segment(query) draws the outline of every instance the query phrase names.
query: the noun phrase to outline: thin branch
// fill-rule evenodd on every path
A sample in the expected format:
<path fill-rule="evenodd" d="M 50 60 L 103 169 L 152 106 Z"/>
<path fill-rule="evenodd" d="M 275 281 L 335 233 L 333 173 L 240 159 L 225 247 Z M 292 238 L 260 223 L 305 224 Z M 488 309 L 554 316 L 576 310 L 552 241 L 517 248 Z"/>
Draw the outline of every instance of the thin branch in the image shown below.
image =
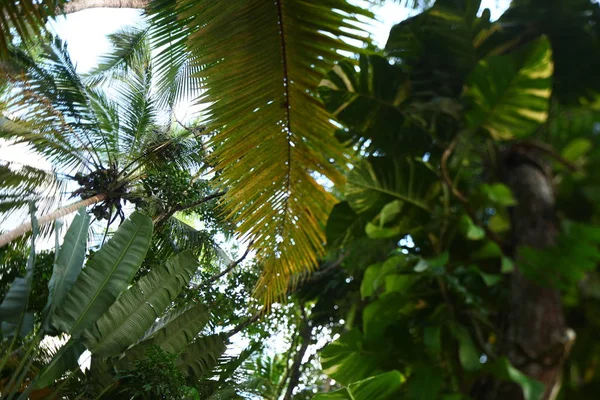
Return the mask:
<path fill-rule="evenodd" d="M 443 179 L 446 185 L 461 204 L 473 222 L 483 229 L 488 237 L 502 248 L 504 247 L 502 239 L 498 236 L 485 225 L 479 222 L 475 212 L 470 206 L 468 199 L 454 184 L 451 178 L 447 167 L 447 163 L 457 145 L 460 136 L 457 134 L 448 147 L 444 151 L 441 158 L 440 165 Z"/>
<path fill-rule="evenodd" d="M 287 291 L 288 294 L 291 294 L 298 290 L 305 285 L 309 283 L 314 283 L 324 278 L 328 277 L 330 273 L 334 270 L 339 268 L 347 255 L 346 253 L 342 253 L 336 260 L 329 262 L 329 265 L 327 265 L 323 268 L 316 271 L 309 276 L 305 279 L 299 278 L 295 281 L 290 281 Z M 302 280 L 298 283 L 298 280 Z"/>
<path fill-rule="evenodd" d="M 233 336 L 246 328 L 252 324 L 256 321 L 263 315 L 263 311 L 259 311 L 252 316 L 247 319 L 243 322 L 238 325 L 230 331 L 229 331 L 225 334 L 226 338 L 229 338 Z"/>
<path fill-rule="evenodd" d="M 306 314 L 304 307 L 302 305 L 301 312 L 303 321 L 299 331 L 301 346 L 295 357 L 294 362 L 291 369 L 290 378 L 286 392 L 284 396 L 284 400 L 292 400 L 293 390 L 298 384 L 300 376 L 300 368 L 302 364 L 302 361 L 309 345 L 312 332 L 312 327 L 310 326 L 310 322 Z"/>
<path fill-rule="evenodd" d="M 284 364 L 285 366 L 285 372 L 283 377 L 277 386 L 275 394 L 279 396 L 283 389 L 290 376 L 291 372 L 291 367 L 289 363 L 291 356 L 293 350 L 297 348 L 297 340 L 299 336 L 297 331 L 294 331 L 290 347 L 286 353 L 286 359 Z"/>
<path fill-rule="evenodd" d="M 567 168 L 573 172 L 581 171 L 581 168 L 575 164 L 565 158 L 558 153 L 556 151 L 553 147 L 545 143 L 540 142 L 536 140 L 526 140 L 518 144 L 521 146 L 535 149 L 539 150 L 567 167 Z"/>
<path fill-rule="evenodd" d="M 217 274 L 212 276 L 203 282 L 203 284 L 208 285 L 213 283 L 222 277 L 227 274 L 243 261 L 247 256 L 251 250 L 252 242 L 251 242 L 244 253 L 239 259 L 234 261 L 230 263 L 226 269 L 221 272 Z"/>
<path fill-rule="evenodd" d="M 220 191 L 205 197 L 195 202 L 185 205 L 177 205 L 170 210 L 159 215 L 153 218 L 153 222 L 157 225 L 161 223 L 165 220 L 169 218 L 175 213 L 179 211 L 182 211 L 194 208 L 204 203 L 219 197 L 223 196 L 227 191 Z"/>

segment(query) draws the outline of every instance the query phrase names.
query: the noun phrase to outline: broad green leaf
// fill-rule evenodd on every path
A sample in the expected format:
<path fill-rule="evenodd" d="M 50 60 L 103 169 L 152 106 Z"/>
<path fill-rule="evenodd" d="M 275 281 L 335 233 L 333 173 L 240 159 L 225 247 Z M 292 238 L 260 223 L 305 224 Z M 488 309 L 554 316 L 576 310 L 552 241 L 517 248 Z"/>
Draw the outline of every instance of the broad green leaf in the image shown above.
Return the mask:
<path fill-rule="evenodd" d="M 71 341 L 61 347 L 57 353 L 52 358 L 49 364 L 46 365 L 35 384 L 37 388 L 41 388 L 50 386 L 66 372 L 79 368 L 78 359 L 86 349 L 82 343 L 78 341 Z"/>
<path fill-rule="evenodd" d="M 467 90 L 465 95 L 471 106 L 466 116 L 469 127 L 473 129 L 484 128 L 495 140 L 504 140 L 530 136 L 548 117 L 549 99 L 551 94 L 553 67 L 551 46 L 547 39 L 541 38 L 511 54 L 499 56 L 491 56 L 481 61 L 467 79 Z"/>
<path fill-rule="evenodd" d="M 16 325 L 24 313 L 26 309 L 31 288 L 31 283 L 32 275 L 27 274 L 25 278 L 15 278 L 11 285 L 0 306 L 0 321 L 8 323 L 12 323 Z"/>
<path fill-rule="evenodd" d="M 412 400 L 426 400 L 437 399 L 444 382 L 444 377 L 441 371 L 433 365 L 416 365 L 413 372 L 406 383 L 407 389 L 407 399 Z"/>
<path fill-rule="evenodd" d="M 502 251 L 498 244 L 492 241 L 486 241 L 483 245 L 469 255 L 475 260 L 482 259 L 488 259 L 502 256 Z"/>
<path fill-rule="evenodd" d="M 19 277 L 15 278 L 0 305 L 0 328 L 6 337 L 18 334 L 24 337 L 33 329 L 33 318 L 31 313 L 27 312 L 33 277 L 36 257 L 35 242 L 38 231 L 38 226 L 35 214 L 36 209 L 34 204 L 30 201 L 29 205 L 32 227 L 32 231 L 30 251 L 26 266 L 26 274 L 24 278 Z"/>
<path fill-rule="evenodd" d="M 383 227 L 379 224 L 375 224 L 368 222 L 365 228 L 365 232 L 369 238 L 374 239 L 384 239 L 396 237 L 400 236 L 407 232 L 406 228 L 400 227 L 402 226 Z"/>
<path fill-rule="evenodd" d="M 332 210 L 327 221 L 326 230 L 327 245 L 330 246 L 336 244 L 340 245 L 347 241 L 364 235 L 364 226 L 365 222 L 362 217 L 358 216 L 345 200 L 335 205 Z"/>
<path fill-rule="evenodd" d="M 415 136 L 414 131 L 398 129 L 407 121 L 402 108 L 409 95 L 410 84 L 406 76 L 399 65 L 392 65 L 383 57 L 376 55 L 367 55 L 361 54 L 358 63 L 348 60 L 342 61 L 331 70 L 320 83 L 319 91 L 326 107 L 338 121 L 346 127 L 337 137 L 346 144 L 375 149 L 392 145 L 401 147 L 400 143 L 418 151 L 426 147 L 430 140 L 426 134 Z"/>
<path fill-rule="evenodd" d="M 144 259 L 149 246 L 153 228 L 152 220 L 148 217 L 135 211 L 129 219 L 122 224 L 109 241 L 96 253 L 90 259 L 69 293 L 63 306 L 54 314 L 53 325 L 74 337 L 79 337 L 83 331 L 98 319 L 114 302 L 121 293 L 125 290 Z"/>
<path fill-rule="evenodd" d="M 393 221 L 402 211 L 403 205 L 403 201 L 395 200 L 386 204 L 382 209 L 378 217 L 379 222 L 380 226 L 382 226 L 388 223 Z"/>
<path fill-rule="evenodd" d="M 312 397 L 312 400 L 352 400 L 352 399 L 345 388 L 331 392 L 318 394 Z"/>
<path fill-rule="evenodd" d="M 499 183 L 493 184 L 486 184 L 482 185 L 481 189 L 484 195 L 486 195 L 489 200 L 499 205 L 504 206 L 514 206 L 518 204 L 512 193 L 509 187 L 503 184 Z"/>
<path fill-rule="evenodd" d="M 479 274 L 484 282 L 488 287 L 493 286 L 497 284 L 502 281 L 503 277 L 501 276 L 502 275 L 485 273 L 479 270 Z"/>
<path fill-rule="evenodd" d="M 209 372 L 218 362 L 219 357 L 224 353 L 227 347 L 224 338 L 218 334 L 196 338 L 194 342 L 187 346 L 177 359 L 177 365 L 184 370 L 186 375 L 198 378 Z"/>
<path fill-rule="evenodd" d="M 486 365 L 485 369 L 497 378 L 504 380 L 513 382 L 521 386 L 525 400 L 540 400 L 544 394 L 545 388 L 544 384 L 527 376 L 510 364 L 509 360 L 505 358 L 501 358 L 490 364 Z"/>
<path fill-rule="evenodd" d="M 393 274 L 385 277 L 385 293 L 395 293 L 393 292 L 401 293 L 405 293 L 409 290 L 411 286 L 415 281 L 415 277 L 409 274 Z"/>
<path fill-rule="evenodd" d="M 468 371 L 475 371 L 481 369 L 482 365 L 479 360 L 480 357 L 467 329 L 457 323 L 450 323 L 449 326 L 450 331 L 457 340 L 459 345 L 459 360 L 464 369 Z"/>
<path fill-rule="evenodd" d="M 386 334 L 390 325 L 396 322 L 401 314 L 403 306 L 407 306 L 403 300 L 405 293 L 392 292 L 384 295 L 375 301 L 367 305 L 363 311 L 363 323 L 364 341 L 370 345 L 375 346 L 380 345 Z"/>
<path fill-rule="evenodd" d="M 464 76 L 477 61 L 474 41 L 476 32 L 471 31 L 470 25 L 473 19 L 472 15 L 461 15 L 453 8 L 437 5 L 414 17 L 405 20 L 392 28 L 385 48 L 387 54 L 401 59 L 418 74 L 419 60 L 430 54 L 435 54 L 444 62 L 443 67 L 445 71 L 449 70 L 460 76 Z M 434 59 L 425 64 L 429 68 L 437 67 L 440 62 Z M 428 74 L 428 78 L 432 79 L 431 85 L 435 82 L 433 74 Z"/>
<path fill-rule="evenodd" d="M 21 326 L 18 335 L 23 338 L 29 334 L 33 330 L 34 326 L 34 313 L 26 311 L 22 314 L 22 318 L 20 321 Z M 1 321 L 0 326 L 0 331 L 4 337 L 13 337 L 17 334 L 17 330 L 19 327 L 19 322 L 13 322 Z"/>
<path fill-rule="evenodd" d="M 570 161 L 575 162 L 580 161 L 580 158 L 586 155 L 593 147 L 593 143 L 589 139 L 580 137 L 574 139 L 569 142 L 561 152 L 561 155 L 566 159 Z"/>
<path fill-rule="evenodd" d="M 81 208 L 71 224 L 64 238 L 63 243 L 56 256 L 56 260 L 53 269 L 53 273 L 48 284 L 49 293 L 46 308 L 48 313 L 46 317 L 50 321 L 56 309 L 61 307 L 64 300 L 81 272 L 87 249 L 87 240 L 90 217 L 86 212 L 85 208 Z"/>
<path fill-rule="evenodd" d="M 432 353 L 436 355 L 440 353 L 442 349 L 441 340 L 441 326 L 437 325 L 427 326 L 423 329 L 423 340 L 424 344 L 428 350 Z"/>
<path fill-rule="evenodd" d="M 373 222 L 367 223 L 365 230 L 368 237 L 372 239 L 382 239 L 389 238 L 401 235 L 403 232 L 407 232 L 409 229 L 401 223 L 399 225 L 394 223 L 394 221 L 398 216 L 402 215 L 403 206 L 403 202 L 399 200 L 393 200 L 382 208 L 380 213 L 376 217 Z"/>
<path fill-rule="evenodd" d="M 193 341 L 201 330 L 206 324 L 210 318 L 210 314 L 206 306 L 202 304 L 198 304 L 191 307 L 187 307 L 173 311 L 153 324 L 153 326 L 143 335 L 138 344 L 127 350 L 127 354 L 131 353 L 134 359 L 136 355 L 143 355 L 146 348 L 153 345 L 157 345 L 163 348 L 164 350 L 174 354 L 178 354 L 188 345 Z"/>
<path fill-rule="evenodd" d="M 416 272 L 423 272 L 429 269 L 437 269 L 445 267 L 448 262 L 449 258 L 448 252 L 444 252 L 433 258 L 423 259 L 425 258 L 420 258 L 418 262 L 413 269 Z"/>
<path fill-rule="evenodd" d="M 501 271 L 503 274 L 507 273 L 511 273 L 514 269 L 514 261 L 510 258 L 504 255 L 501 259 Z"/>
<path fill-rule="evenodd" d="M 363 299 L 373 295 L 384 283 L 384 278 L 388 275 L 398 270 L 398 267 L 406 263 L 406 256 L 402 255 L 398 255 L 391 257 L 382 263 L 372 265 L 367 268 L 363 277 L 361 284 L 360 292 Z"/>
<path fill-rule="evenodd" d="M 496 214 L 491 217 L 488 222 L 488 227 L 491 231 L 499 233 L 504 232 L 510 230 L 511 226 L 510 220 L 508 216 L 508 213 L 502 210 L 496 210 Z"/>
<path fill-rule="evenodd" d="M 111 356 L 119 354 L 138 339 L 155 321 L 182 290 L 198 267 L 197 257 L 190 251 L 185 251 L 167 261 L 165 267 L 153 269 L 150 273 L 141 278 L 136 284 L 120 296 L 117 301 L 108 308 L 94 325 L 85 331 L 82 336 L 84 343 L 93 354 L 103 356 Z"/>
<path fill-rule="evenodd" d="M 485 233 L 484 229 L 474 224 L 471 218 L 467 215 L 463 215 L 459 222 L 459 228 L 461 232 L 465 235 L 465 237 L 471 240 L 480 240 L 485 237 Z"/>
<path fill-rule="evenodd" d="M 404 203 L 403 210 L 404 219 L 411 220 L 415 217 L 422 217 L 431 213 L 430 204 L 433 193 L 432 186 L 436 176 L 423 164 L 412 159 L 400 157 L 401 158 L 373 158 L 368 161 L 364 161 L 356 166 L 348 175 L 345 193 L 346 199 L 354 211 L 371 219 L 378 214 L 384 206 L 394 200 L 399 200 Z"/>
<path fill-rule="evenodd" d="M 397 371 L 390 371 L 377 375 L 373 376 L 363 380 L 349 384 L 347 388 L 329 393 L 318 394 L 311 399 L 315 400 L 379 400 L 396 399 L 400 388 L 405 380 L 402 374 Z"/>
<path fill-rule="evenodd" d="M 376 370 L 379 366 L 379 360 L 375 357 L 367 352 L 362 350 L 362 334 L 357 328 L 352 331 L 345 333 L 339 338 L 325 347 L 321 352 L 320 356 L 323 373 L 334 379 L 344 385 L 366 378 Z"/>

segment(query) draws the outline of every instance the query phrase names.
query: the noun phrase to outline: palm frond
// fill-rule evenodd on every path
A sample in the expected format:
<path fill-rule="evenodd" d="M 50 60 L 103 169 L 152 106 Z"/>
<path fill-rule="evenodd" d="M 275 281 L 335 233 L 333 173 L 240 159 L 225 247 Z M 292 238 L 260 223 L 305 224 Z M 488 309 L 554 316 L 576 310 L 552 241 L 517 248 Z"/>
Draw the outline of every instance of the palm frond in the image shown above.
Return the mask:
<path fill-rule="evenodd" d="M 241 238 L 253 242 L 266 268 L 258 289 L 267 288 L 265 301 L 270 302 L 287 287 L 287 279 L 295 272 L 314 267 L 323 247 L 324 237 L 321 226 L 334 202 L 333 196 L 324 189 L 315 177 L 323 175 L 336 184 L 342 184 L 348 158 L 334 136 L 335 128 L 328 113 L 316 97 L 315 91 L 322 77 L 340 56 L 339 51 L 356 50 L 345 39 L 365 40 L 355 15 L 371 16 L 369 12 L 343 1 L 312 2 L 293 0 L 232 2 L 228 1 L 204 2 L 185 0 L 177 3 L 179 14 L 191 30 L 188 43 L 195 63 L 201 68 L 198 75 L 207 89 L 200 100 L 208 105 L 208 130 L 219 131 L 211 143 L 215 149 L 214 155 L 220 175 L 219 185 L 229 188 L 225 200 L 229 216 L 236 224 Z"/>
<path fill-rule="evenodd" d="M 21 165 L 13 162 L 3 163 L 0 160 L 0 181 L 3 185 L 0 189 L 0 220 L 5 221 L 9 218 L 24 218 L 27 213 L 28 205 L 30 201 L 34 201 L 41 213 L 44 213 L 51 209 L 56 208 L 60 195 L 66 188 L 68 180 L 60 175 L 53 172 L 47 171 L 27 165 Z"/>
<path fill-rule="evenodd" d="M 216 246 L 210 233 L 202 230 L 198 230 L 176 218 L 172 217 L 165 221 L 160 230 L 156 232 L 153 244 L 155 246 L 156 252 L 161 257 L 167 257 L 181 251 L 188 249 L 192 251 L 197 255 L 203 258 L 212 258 L 216 251 Z"/>
<path fill-rule="evenodd" d="M 13 49 L 11 63 L 2 70 L 11 81 L 15 90 L 8 102 L 7 112 L 38 128 L 36 134 L 43 134 L 46 141 L 45 145 L 36 146 L 35 150 L 57 162 L 63 163 L 76 152 L 80 153 L 79 160 L 87 158 L 95 165 L 102 166 L 103 161 L 97 150 L 103 149 L 108 153 L 105 134 L 102 130 L 97 129 L 98 121 L 91 105 L 90 95 L 77 72 L 69 56 L 66 44 L 57 38 L 49 38 L 46 42 L 42 37 L 39 43 L 24 49 L 20 48 Z M 45 147 L 48 141 L 56 143 L 49 151 Z M 56 147 L 67 147 L 66 151 L 56 154 Z M 35 141 L 30 137 L 22 140 L 29 142 Z M 70 157 L 64 154 L 70 152 Z"/>
<path fill-rule="evenodd" d="M 91 86 L 100 85 L 119 79 L 124 78 L 129 70 L 145 63 L 149 63 L 148 27 L 139 28 L 137 27 L 127 27 L 107 36 L 108 40 L 113 47 L 113 51 L 105 55 L 100 59 L 100 63 L 84 77 L 85 82 Z"/>
<path fill-rule="evenodd" d="M 187 40 L 192 31 L 188 25 L 192 17 L 182 18 L 180 11 L 186 8 L 192 8 L 194 4 L 180 5 L 174 0 L 159 0 L 151 2 L 148 8 L 151 29 L 150 34 L 152 48 L 156 51 L 153 60 L 156 80 L 155 91 L 157 105 L 161 108 L 168 108 L 173 109 L 175 104 L 196 98 L 200 93 L 200 79 L 197 75 L 202 67 L 201 63 L 194 62 L 194 55 L 187 49 Z"/>
<path fill-rule="evenodd" d="M 63 0 L 41 1 L 33 0 L 11 1 L 9 0 L 0 2 L 0 58 L 10 57 L 10 53 L 9 48 L 16 42 L 28 42 L 32 41 L 45 30 L 44 27 L 48 17 L 54 16 L 57 8 L 61 6 L 64 2 Z"/>

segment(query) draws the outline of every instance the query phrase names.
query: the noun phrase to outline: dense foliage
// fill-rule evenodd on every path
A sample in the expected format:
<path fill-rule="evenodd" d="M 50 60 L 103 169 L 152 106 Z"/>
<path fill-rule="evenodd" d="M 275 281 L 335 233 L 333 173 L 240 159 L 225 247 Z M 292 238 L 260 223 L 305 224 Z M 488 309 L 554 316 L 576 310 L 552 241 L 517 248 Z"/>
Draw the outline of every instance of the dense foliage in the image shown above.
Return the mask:
<path fill-rule="evenodd" d="M 32 232 L 0 249 L 1 395 L 7 398 L 158 398 L 365 399 L 592 399 L 599 384 L 597 331 L 600 180 L 593 174 L 599 165 L 600 5 L 588 0 L 516 0 L 496 22 L 477 0 L 444 0 L 418 5 L 420 12 L 394 26 L 382 50 L 364 35 L 373 5 L 358 6 L 349 1 L 153 1 L 144 4 L 146 25 L 110 35 L 114 48 L 90 74 L 77 74 L 64 43 L 43 28 L 45 18 L 76 3 L 27 2 L 0 4 L 12 23 L 0 22 L 1 91 L 0 137 L 6 144 L 25 144 L 53 165 L 52 171 L 9 163 L 0 164 L 0 211 L 8 219 L 29 207 Z M 64 234 L 57 228 L 53 251 L 35 249 L 52 235 L 35 208 L 45 211 L 65 201 L 65 195 L 77 200 L 67 211 L 80 209 Z M 174 108 L 189 99 L 207 106 L 196 120 L 179 122 Z"/>

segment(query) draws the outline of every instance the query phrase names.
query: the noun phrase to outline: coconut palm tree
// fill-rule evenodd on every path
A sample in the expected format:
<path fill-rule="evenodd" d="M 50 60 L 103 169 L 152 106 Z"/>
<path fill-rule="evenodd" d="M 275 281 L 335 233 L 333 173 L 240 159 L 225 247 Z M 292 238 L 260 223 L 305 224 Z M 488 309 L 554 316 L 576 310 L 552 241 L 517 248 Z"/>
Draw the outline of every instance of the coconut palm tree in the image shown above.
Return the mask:
<path fill-rule="evenodd" d="M 115 48 L 94 71 L 85 76 L 78 74 L 68 54 L 65 43 L 54 37 L 33 47 L 13 48 L 13 59 L 3 64 L 2 71 L 10 83 L 11 91 L 6 93 L 2 117 L 3 123 L 0 137 L 12 145 L 26 145 L 51 162 L 53 171 L 45 171 L 33 166 L 4 163 L 2 173 L 8 183 L 0 195 L 1 210 L 6 218 L 22 210 L 28 201 L 35 200 L 47 210 L 66 198 L 81 197 L 80 201 L 40 218 L 41 225 L 84 206 L 92 206 L 92 212 L 98 220 L 106 219 L 109 225 L 119 216 L 123 217 L 123 206 L 126 200 L 152 208 L 159 222 L 175 212 L 201 203 L 208 191 L 207 187 L 192 186 L 204 192 L 202 198 L 191 204 L 172 204 L 172 209 L 156 202 L 144 188 L 143 181 L 153 171 L 168 169 L 184 170 L 199 175 L 206 166 L 199 130 L 181 128 L 175 123 L 173 109 L 177 96 L 176 89 L 168 85 L 168 78 L 159 79 L 160 87 L 155 88 L 147 29 L 130 28 L 109 37 Z M 28 225 L 0 238 L 0 246 L 25 232 Z"/>

